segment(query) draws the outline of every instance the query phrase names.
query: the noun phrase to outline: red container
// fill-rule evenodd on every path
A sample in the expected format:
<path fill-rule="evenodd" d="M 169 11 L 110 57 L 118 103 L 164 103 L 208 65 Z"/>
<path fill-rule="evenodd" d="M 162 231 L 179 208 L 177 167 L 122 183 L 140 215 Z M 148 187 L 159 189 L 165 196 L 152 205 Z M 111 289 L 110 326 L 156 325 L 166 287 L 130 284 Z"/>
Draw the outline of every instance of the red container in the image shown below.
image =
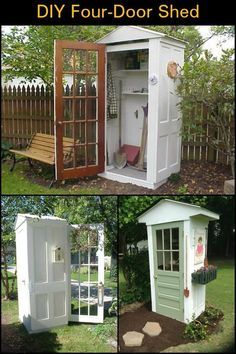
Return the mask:
<path fill-rule="evenodd" d="M 140 147 L 126 144 L 122 145 L 122 146 L 120 150 L 122 150 L 120 151 L 126 153 L 127 163 L 131 165 L 133 165 L 137 164 L 140 150 Z"/>

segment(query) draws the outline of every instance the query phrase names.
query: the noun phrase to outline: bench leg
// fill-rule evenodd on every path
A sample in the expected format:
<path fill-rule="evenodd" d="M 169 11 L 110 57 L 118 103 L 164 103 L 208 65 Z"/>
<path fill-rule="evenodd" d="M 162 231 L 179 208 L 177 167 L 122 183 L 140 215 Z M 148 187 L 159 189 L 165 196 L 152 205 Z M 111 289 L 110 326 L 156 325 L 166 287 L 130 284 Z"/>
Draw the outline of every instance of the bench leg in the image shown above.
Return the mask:
<path fill-rule="evenodd" d="M 33 168 L 34 167 L 32 162 L 30 158 L 28 158 L 28 161 L 31 168 Z"/>
<path fill-rule="evenodd" d="M 12 172 L 14 168 L 16 163 L 16 159 L 15 154 L 12 154 L 13 160 L 12 167 L 11 165 L 10 172 Z"/>

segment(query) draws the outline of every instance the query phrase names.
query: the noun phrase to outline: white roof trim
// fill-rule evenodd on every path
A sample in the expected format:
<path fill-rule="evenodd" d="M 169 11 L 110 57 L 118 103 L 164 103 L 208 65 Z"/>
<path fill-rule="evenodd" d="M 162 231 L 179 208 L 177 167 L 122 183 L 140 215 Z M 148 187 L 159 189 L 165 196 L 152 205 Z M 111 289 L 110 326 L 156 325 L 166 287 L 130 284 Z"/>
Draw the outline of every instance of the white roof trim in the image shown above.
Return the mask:
<path fill-rule="evenodd" d="M 136 35 L 139 31 L 140 33 L 140 38 L 138 38 L 139 36 L 138 37 L 133 39 L 134 40 L 138 41 L 139 40 L 147 40 L 153 38 L 167 38 L 173 40 L 177 42 L 182 42 L 180 43 L 185 44 L 189 43 L 185 41 L 171 36 L 166 35 L 166 34 L 138 26 L 120 26 L 115 29 L 96 41 L 96 43 L 102 43 L 107 44 L 119 42 L 127 42 L 133 40 L 131 39 L 127 39 L 125 38 L 121 40 L 114 40 L 109 42 L 109 37 L 112 37 L 113 34 L 121 30 L 127 29 L 128 32 L 131 28 L 134 32 L 136 29 Z M 129 36 L 126 37 L 129 38 Z"/>
<path fill-rule="evenodd" d="M 206 216 L 212 220 L 219 220 L 219 214 L 213 212 L 201 207 L 197 205 L 189 204 L 190 203 L 181 202 L 169 199 L 162 199 L 157 203 L 142 214 L 138 217 L 138 220 L 142 218 L 143 216 L 147 214 L 153 209 L 166 202 L 167 202 L 183 205 L 189 207 L 195 208 L 197 213 L 196 214 L 191 216 L 191 217 L 195 217 L 199 215 Z"/>
<path fill-rule="evenodd" d="M 41 217 L 37 215 L 28 214 L 24 214 L 18 213 L 15 221 L 14 228 L 16 231 L 16 226 L 18 218 L 19 217 L 23 218 L 22 219 L 22 222 L 19 224 L 17 228 L 18 228 L 28 219 L 33 220 L 31 219 L 45 220 L 49 220 L 53 221 L 58 220 L 67 222 L 66 219 L 58 218 L 60 217 L 50 216 L 44 216 L 42 215 Z"/>

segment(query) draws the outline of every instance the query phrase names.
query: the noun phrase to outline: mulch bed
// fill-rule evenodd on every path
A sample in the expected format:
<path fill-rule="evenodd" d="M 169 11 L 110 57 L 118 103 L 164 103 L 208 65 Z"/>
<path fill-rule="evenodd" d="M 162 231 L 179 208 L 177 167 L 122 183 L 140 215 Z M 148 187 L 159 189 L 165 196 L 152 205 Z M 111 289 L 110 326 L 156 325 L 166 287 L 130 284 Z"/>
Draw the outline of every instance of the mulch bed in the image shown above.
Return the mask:
<path fill-rule="evenodd" d="M 153 190 L 141 187 L 128 183 L 121 183 L 98 177 L 87 177 L 74 180 L 66 181 L 65 184 L 57 183 L 54 187 L 60 188 L 60 186 L 69 190 L 73 193 L 80 193 L 80 189 L 96 189 L 101 194 L 150 194 L 154 195 L 187 194 L 201 194 L 205 195 L 210 194 L 222 194 L 224 193 L 223 189 L 225 180 L 232 179 L 231 171 L 229 166 L 207 162 L 182 161 L 181 165 L 180 178 L 178 182 L 172 182 L 168 180 L 167 182 L 155 190 Z M 46 167 L 43 167 L 34 162 L 35 167 L 34 170 L 30 169 L 27 163 L 22 163 L 25 175 L 31 182 L 48 187 L 50 182 L 50 178 L 46 179 L 44 178 L 45 174 L 49 172 Z"/>
<path fill-rule="evenodd" d="M 150 311 L 150 306 L 144 305 L 133 312 L 127 312 L 119 317 L 119 340 L 120 352 L 159 352 L 169 347 L 188 343 L 191 341 L 183 338 L 183 332 L 185 328 L 185 324 L 170 318 L 161 315 Z M 162 329 L 162 331 L 160 335 L 156 337 L 151 337 L 145 334 L 141 347 L 126 347 L 123 340 L 122 336 L 128 331 L 135 331 L 143 333 L 142 329 L 145 325 L 147 321 L 154 322 L 159 322 Z"/>

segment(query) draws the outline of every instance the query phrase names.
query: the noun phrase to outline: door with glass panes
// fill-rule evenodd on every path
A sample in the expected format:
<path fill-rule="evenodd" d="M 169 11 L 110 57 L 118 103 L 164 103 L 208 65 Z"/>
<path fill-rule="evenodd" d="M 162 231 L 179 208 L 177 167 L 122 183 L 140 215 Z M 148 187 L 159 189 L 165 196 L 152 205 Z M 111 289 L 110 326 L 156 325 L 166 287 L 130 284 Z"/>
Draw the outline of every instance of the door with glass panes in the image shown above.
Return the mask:
<path fill-rule="evenodd" d="M 104 141 L 105 109 L 105 46 L 101 44 L 75 41 L 59 40 L 55 40 L 55 61 L 54 65 L 55 89 L 54 99 L 55 105 L 55 176 L 57 180 L 69 179 L 93 175 L 104 171 L 105 151 Z"/>
<path fill-rule="evenodd" d="M 71 305 L 70 320 L 73 321 L 79 322 L 102 323 L 104 316 L 104 228 L 102 224 L 93 224 L 89 225 L 78 225 L 74 226 L 70 236 L 71 246 L 71 282 L 70 286 L 71 296 Z"/>
<path fill-rule="evenodd" d="M 153 226 L 154 256 L 154 275 L 156 291 L 156 305 L 157 313 L 182 321 L 184 316 L 183 300 L 184 276 L 184 267 L 183 244 L 184 235 L 183 234 L 183 222 L 175 222 Z"/>

